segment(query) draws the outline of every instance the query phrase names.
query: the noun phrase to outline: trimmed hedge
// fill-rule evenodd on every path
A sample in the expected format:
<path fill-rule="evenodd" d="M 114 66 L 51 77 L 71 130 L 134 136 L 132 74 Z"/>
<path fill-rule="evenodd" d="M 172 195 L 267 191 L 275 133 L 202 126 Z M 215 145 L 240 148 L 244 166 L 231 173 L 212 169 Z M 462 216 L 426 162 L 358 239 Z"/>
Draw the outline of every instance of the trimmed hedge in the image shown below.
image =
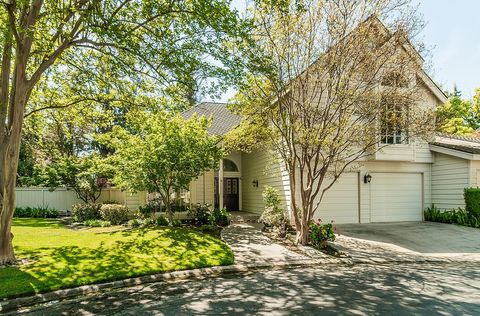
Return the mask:
<path fill-rule="evenodd" d="M 53 209 L 46 207 L 16 207 L 13 216 L 19 218 L 57 218 L 59 215 L 59 211 L 55 209 Z"/>
<path fill-rule="evenodd" d="M 476 217 L 480 217 L 480 188 L 465 188 L 464 191 L 464 198 L 467 212 Z"/>

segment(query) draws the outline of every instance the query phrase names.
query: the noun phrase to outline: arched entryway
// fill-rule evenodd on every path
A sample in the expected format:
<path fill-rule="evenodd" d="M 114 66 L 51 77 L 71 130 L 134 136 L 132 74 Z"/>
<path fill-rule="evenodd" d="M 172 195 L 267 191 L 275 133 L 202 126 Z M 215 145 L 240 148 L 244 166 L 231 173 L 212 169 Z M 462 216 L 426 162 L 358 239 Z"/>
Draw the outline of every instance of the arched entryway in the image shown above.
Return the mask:
<path fill-rule="evenodd" d="M 229 211 L 240 211 L 240 203 L 241 189 L 240 178 L 241 174 L 237 164 L 233 160 L 226 158 L 221 161 L 219 169 L 215 171 L 215 175 L 214 182 L 215 180 L 214 197 L 214 208 L 220 208 L 225 207 Z"/>

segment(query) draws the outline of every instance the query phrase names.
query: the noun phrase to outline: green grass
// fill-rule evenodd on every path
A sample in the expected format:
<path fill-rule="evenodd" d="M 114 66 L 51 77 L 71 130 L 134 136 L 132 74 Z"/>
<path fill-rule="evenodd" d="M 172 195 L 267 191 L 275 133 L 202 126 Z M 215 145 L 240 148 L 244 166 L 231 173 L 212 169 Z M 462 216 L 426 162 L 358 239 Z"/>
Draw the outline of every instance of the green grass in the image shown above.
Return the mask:
<path fill-rule="evenodd" d="M 13 267 L 0 268 L 0 298 L 17 296 L 94 283 L 160 272 L 232 264 L 234 260 L 233 254 L 226 244 L 214 237 L 185 228 L 150 228 L 128 229 L 118 226 L 74 230 L 66 227 L 57 220 L 47 219 L 16 218 L 13 222 L 14 245 L 17 259 L 25 259 L 28 263 Z"/>

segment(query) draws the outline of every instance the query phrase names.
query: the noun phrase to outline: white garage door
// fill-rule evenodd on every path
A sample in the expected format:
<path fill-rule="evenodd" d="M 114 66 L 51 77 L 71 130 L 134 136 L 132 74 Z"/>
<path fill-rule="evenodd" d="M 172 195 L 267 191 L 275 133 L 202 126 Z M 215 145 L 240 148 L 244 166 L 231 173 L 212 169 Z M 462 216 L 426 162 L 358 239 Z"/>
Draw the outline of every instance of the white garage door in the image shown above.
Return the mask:
<path fill-rule="evenodd" d="M 324 223 L 332 221 L 337 224 L 344 223 L 359 223 L 358 194 L 358 173 L 344 173 L 337 181 L 325 194 L 316 213 L 314 215 L 314 219 L 321 219 Z"/>
<path fill-rule="evenodd" d="M 422 175 L 415 173 L 372 173 L 371 186 L 371 222 L 411 221 L 422 221 Z"/>

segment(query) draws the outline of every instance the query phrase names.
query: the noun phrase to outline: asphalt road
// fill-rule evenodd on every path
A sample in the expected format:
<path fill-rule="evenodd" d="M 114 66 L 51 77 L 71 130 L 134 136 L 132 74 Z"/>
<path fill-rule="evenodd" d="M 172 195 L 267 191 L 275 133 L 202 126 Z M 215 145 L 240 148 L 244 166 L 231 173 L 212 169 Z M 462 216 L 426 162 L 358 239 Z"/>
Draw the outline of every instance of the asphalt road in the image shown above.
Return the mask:
<path fill-rule="evenodd" d="M 265 271 L 246 274 L 169 284 L 161 283 L 149 284 L 52 304 L 31 310 L 31 314 L 38 315 L 233 315 L 312 315 L 316 314 L 361 315 L 440 315 L 480 315 L 480 265 L 474 263 L 464 264 L 366 265 L 307 268 L 288 270 Z"/>

